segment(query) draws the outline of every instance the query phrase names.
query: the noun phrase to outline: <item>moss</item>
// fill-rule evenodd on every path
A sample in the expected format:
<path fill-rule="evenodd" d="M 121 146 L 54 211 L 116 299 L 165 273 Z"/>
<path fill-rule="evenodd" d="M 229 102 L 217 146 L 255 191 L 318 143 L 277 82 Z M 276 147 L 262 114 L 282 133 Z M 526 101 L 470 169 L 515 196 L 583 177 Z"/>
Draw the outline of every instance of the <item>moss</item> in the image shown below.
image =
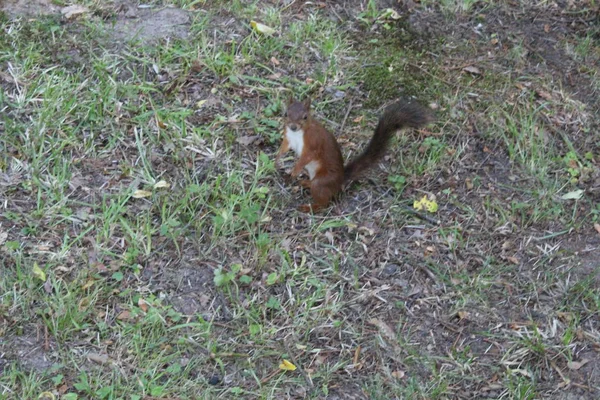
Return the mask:
<path fill-rule="evenodd" d="M 402 19 L 396 22 L 387 29 L 383 27 L 372 33 L 363 32 L 363 36 L 355 37 L 359 44 L 359 64 L 356 79 L 368 94 L 368 99 L 364 102 L 367 107 L 375 108 L 393 98 L 414 96 L 422 99 L 435 91 L 428 73 L 411 65 L 418 64 L 424 57 L 423 49 L 424 43 L 423 39 L 414 32 L 406 20 Z M 426 46 L 430 50 L 438 45 L 429 40 Z"/>
<path fill-rule="evenodd" d="M 408 65 L 410 63 L 417 63 L 421 55 L 417 53 L 406 51 L 394 41 L 386 40 L 374 44 L 369 49 L 365 49 L 361 58 L 364 62 L 368 62 L 360 71 L 358 78 L 362 83 L 364 90 L 369 92 L 369 97 L 365 104 L 369 107 L 375 107 L 388 100 L 402 96 L 415 96 L 420 97 L 430 82 L 428 75 Z"/>

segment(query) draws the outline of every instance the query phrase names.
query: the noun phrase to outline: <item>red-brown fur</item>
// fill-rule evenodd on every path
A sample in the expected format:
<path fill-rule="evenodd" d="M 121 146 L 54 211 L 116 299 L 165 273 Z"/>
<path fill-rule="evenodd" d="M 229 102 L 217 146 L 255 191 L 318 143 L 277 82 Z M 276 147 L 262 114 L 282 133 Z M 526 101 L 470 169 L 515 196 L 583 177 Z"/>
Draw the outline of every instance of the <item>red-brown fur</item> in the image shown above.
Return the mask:
<path fill-rule="evenodd" d="M 299 137 L 303 142 L 303 147 L 298 159 L 291 173 L 291 177 L 296 177 L 312 162 L 317 163 L 312 179 L 300 181 L 301 185 L 310 189 L 313 203 L 301 205 L 298 210 L 305 212 L 316 212 L 327 206 L 334 196 L 342 190 L 344 182 L 357 178 L 360 173 L 379 160 L 384 153 L 394 132 L 405 127 L 419 127 L 432 120 L 429 111 L 415 103 L 405 103 L 399 102 L 389 106 L 381 117 L 371 140 L 363 153 L 349 163 L 344 167 L 342 154 L 339 146 L 334 136 L 310 115 L 310 98 L 302 102 L 290 99 L 285 119 L 284 138 L 276 157 L 275 163 L 279 163 L 281 155 L 298 145 Z M 291 135 L 292 141 L 287 137 Z M 303 136 L 298 132 L 303 131 Z"/>

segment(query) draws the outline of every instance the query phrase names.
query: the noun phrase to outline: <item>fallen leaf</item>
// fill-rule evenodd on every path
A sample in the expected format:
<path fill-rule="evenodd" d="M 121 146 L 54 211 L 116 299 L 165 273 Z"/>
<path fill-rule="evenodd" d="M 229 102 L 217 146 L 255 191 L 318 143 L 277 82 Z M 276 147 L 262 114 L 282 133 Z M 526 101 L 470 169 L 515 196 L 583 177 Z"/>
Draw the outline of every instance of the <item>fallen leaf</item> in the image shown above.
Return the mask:
<path fill-rule="evenodd" d="M 123 321 L 131 319 L 131 316 L 129 311 L 127 310 L 125 310 L 123 311 L 117 315 L 117 319 Z"/>
<path fill-rule="evenodd" d="M 459 311 L 458 310 L 457 315 L 459 319 L 460 320 L 464 320 L 468 319 L 469 315 L 469 313 L 465 311 Z"/>
<path fill-rule="evenodd" d="M 201 294 L 199 297 L 199 302 L 202 307 L 205 308 L 209 303 L 212 299 L 211 297 L 205 294 Z"/>
<path fill-rule="evenodd" d="M 46 274 L 39 266 L 37 262 L 34 262 L 32 272 L 34 276 L 35 277 L 42 281 L 46 281 Z"/>
<path fill-rule="evenodd" d="M 255 142 L 256 140 L 260 138 L 260 136 L 258 135 L 253 135 L 251 136 L 243 136 L 236 139 L 236 142 L 245 146 L 248 146 Z"/>
<path fill-rule="evenodd" d="M 57 387 L 58 394 L 63 395 L 68 389 L 68 388 L 67 384 L 63 384 Z"/>
<path fill-rule="evenodd" d="M 64 7 L 61 9 L 61 13 L 64 17 L 65 19 L 69 20 L 77 17 L 90 11 L 89 10 L 88 8 L 80 5 L 72 5 L 70 6 Z"/>
<path fill-rule="evenodd" d="M 58 266 L 54 268 L 54 272 L 57 273 L 55 272 L 67 273 L 71 271 L 72 269 L 73 268 L 68 268 L 64 266 Z"/>
<path fill-rule="evenodd" d="M 272 28 L 268 26 L 258 22 L 252 20 L 250 23 L 251 27 L 257 32 L 268 36 L 274 34 L 276 31 Z"/>
<path fill-rule="evenodd" d="M 553 96 L 549 93 L 543 90 L 536 90 L 536 94 L 540 97 L 548 101 L 553 99 Z"/>
<path fill-rule="evenodd" d="M 354 123 L 359 123 L 364 119 L 364 115 L 362 115 L 354 119 L 353 120 Z"/>
<path fill-rule="evenodd" d="M 598 223 L 594 223 L 594 227 L 596 231 L 600 234 L 600 224 Z"/>
<path fill-rule="evenodd" d="M 572 361 L 567 363 L 568 368 L 572 370 L 578 370 L 590 361 L 587 359 L 583 359 L 580 361 Z"/>
<path fill-rule="evenodd" d="M 354 353 L 353 364 L 355 365 L 359 364 L 358 363 L 361 351 L 361 347 L 359 344 Z"/>
<path fill-rule="evenodd" d="M 8 237 L 8 233 L 4 231 L 0 231 L 0 246 L 4 244 L 6 241 Z"/>
<path fill-rule="evenodd" d="M 397 379 L 401 379 L 405 376 L 405 372 L 404 371 L 396 370 L 391 373 L 392 376 Z"/>
<path fill-rule="evenodd" d="M 359 226 L 357 230 L 359 231 L 357 232 L 362 232 L 366 235 L 368 236 L 372 236 L 375 234 L 375 230 L 366 226 Z"/>
<path fill-rule="evenodd" d="M 517 257 L 511 256 L 507 257 L 508 260 L 514 264 L 517 265 L 520 263 Z"/>
<path fill-rule="evenodd" d="M 434 201 L 436 200 L 430 200 L 426 197 L 428 196 L 424 196 L 419 200 L 415 200 L 413 204 L 413 208 L 417 210 L 426 210 L 432 213 L 435 213 L 438 209 L 438 204 Z"/>
<path fill-rule="evenodd" d="M 463 68 L 463 71 L 476 75 L 480 75 L 482 74 L 480 69 L 474 66 L 468 66 Z"/>
<path fill-rule="evenodd" d="M 578 200 L 582 198 L 584 191 L 585 190 L 577 189 L 579 190 L 572 191 L 565 194 L 561 196 L 561 199 L 566 200 Z"/>
<path fill-rule="evenodd" d="M 284 359 L 280 365 L 279 366 L 279 367 L 281 370 L 292 371 L 296 370 L 297 368 L 294 364 L 289 361 Z"/>
<path fill-rule="evenodd" d="M 147 312 L 148 308 L 148 304 L 141 298 L 139 298 L 138 301 L 138 305 L 143 312 Z"/>
<path fill-rule="evenodd" d="M 78 303 L 78 309 L 79 311 L 83 311 L 88 309 L 90 304 L 90 299 L 87 297 L 83 297 Z"/>
<path fill-rule="evenodd" d="M 92 279 L 88 279 L 88 280 L 82 287 L 83 290 L 87 290 L 88 289 L 92 286 L 94 285 L 95 281 Z"/>
<path fill-rule="evenodd" d="M 384 322 L 378 319 L 372 318 L 374 319 L 369 320 L 369 323 L 379 328 L 380 332 L 389 340 L 395 343 L 396 339 L 396 336 L 392 328 Z"/>
<path fill-rule="evenodd" d="M 196 104 L 196 108 L 201 108 L 207 101 L 207 99 L 202 99 L 204 100 L 199 100 Z"/>
<path fill-rule="evenodd" d="M 279 59 L 278 61 L 275 57 L 271 57 L 270 61 L 275 65 L 277 66 L 280 65 Z"/>
<path fill-rule="evenodd" d="M 105 365 L 109 363 L 110 359 L 109 359 L 108 355 L 103 355 L 95 353 L 88 353 L 87 358 L 89 359 L 88 360 L 101 365 Z"/>
<path fill-rule="evenodd" d="M 550 26 L 549 24 L 545 24 L 544 27 L 544 31 L 545 33 L 549 33 L 550 31 Z"/>
<path fill-rule="evenodd" d="M 329 241 L 331 245 L 333 245 L 335 240 L 333 233 L 329 230 L 325 233 L 325 236 Z"/>
<path fill-rule="evenodd" d="M 531 373 L 527 370 L 523 369 L 512 369 L 511 372 L 520 374 L 527 377 L 532 377 Z"/>
<path fill-rule="evenodd" d="M 55 397 L 53 393 L 49 392 L 43 392 L 38 396 L 38 400 L 55 400 Z"/>
<path fill-rule="evenodd" d="M 574 159 L 572 159 L 568 161 L 568 165 L 570 168 L 574 168 L 574 169 L 578 168 L 579 164 L 578 166 L 578 161 Z"/>
<path fill-rule="evenodd" d="M 383 11 L 380 18 L 386 19 L 384 18 L 390 18 L 396 20 L 400 19 L 401 17 L 399 13 L 393 9 L 391 8 L 387 8 L 384 12 Z"/>
<path fill-rule="evenodd" d="M 168 188 L 171 186 L 165 180 L 161 180 L 154 185 L 154 189 L 163 188 Z"/>
<path fill-rule="evenodd" d="M 51 284 L 50 279 L 47 279 L 44 284 L 43 287 L 45 292 L 49 294 L 52 293 L 53 289 L 52 282 Z"/>
<path fill-rule="evenodd" d="M 562 320 L 565 322 L 570 323 L 574 318 L 574 314 L 570 312 L 557 312 L 557 316 Z"/>
<path fill-rule="evenodd" d="M 474 186 L 471 179 L 470 178 L 466 178 L 465 180 L 465 184 L 468 190 L 472 190 Z"/>
<path fill-rule="evenodd" d="M 139 190 L 134 191 L 132 195 L 132 197 L 137 198 L 143 198 L 148 197 L 152 195 L 152 192 L 147 191 L 137 189 Z"/>

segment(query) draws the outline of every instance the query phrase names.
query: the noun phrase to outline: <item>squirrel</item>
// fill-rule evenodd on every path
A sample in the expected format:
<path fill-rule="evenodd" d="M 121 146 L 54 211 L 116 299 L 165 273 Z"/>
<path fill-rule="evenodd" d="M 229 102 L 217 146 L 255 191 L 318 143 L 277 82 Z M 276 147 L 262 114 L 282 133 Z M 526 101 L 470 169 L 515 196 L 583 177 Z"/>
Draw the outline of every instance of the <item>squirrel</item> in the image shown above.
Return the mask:
<path fill-rule="evenodd" d="M 364 151 L 345 166 L 340 147 L 332 133 L 311 116 L 310 110 L 311 102 L 310 97 L 303 101 L 298 101 L 291 97 L 288 101 L 287 109 L 284 120 L 283 140 L 275 159 L 275 164 L 279 165 L 281 156 L 291 149 L 299 157 L 291 172 L 291 176 L 295 179 L 305 168 L 308 173 L 309 179 L 299 181 L 302 186 L 310 189 L 313 200 L 312 204 L 303 204 L 297 208 L 302 212 L 317 212 L 325 208 L 336 195 L 341 192 L 344 184 L 349 181 L 354 180 L 363 172 L 378 161 L 384 154 L 394 133 L 399 130 L 406 127 L 418 128 L 432 121 L 432 116 L 429 110 L 418 104 L 401 101 L 395 103 L 387 107 L 381 116 L 371 139 Z"/>

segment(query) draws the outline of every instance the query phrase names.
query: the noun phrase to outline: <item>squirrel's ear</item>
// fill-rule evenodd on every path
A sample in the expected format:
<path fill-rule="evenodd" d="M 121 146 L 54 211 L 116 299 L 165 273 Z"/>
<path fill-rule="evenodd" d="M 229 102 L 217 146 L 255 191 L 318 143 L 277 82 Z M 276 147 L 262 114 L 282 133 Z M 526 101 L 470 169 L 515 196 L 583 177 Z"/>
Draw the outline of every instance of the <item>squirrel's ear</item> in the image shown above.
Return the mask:
<path fill-rule="evenodd" d="M 307 97 L 304 101 L 303 103 L 306 109 L 309 110 L 311 105 L 311 98 L 309 97 Z"/>

